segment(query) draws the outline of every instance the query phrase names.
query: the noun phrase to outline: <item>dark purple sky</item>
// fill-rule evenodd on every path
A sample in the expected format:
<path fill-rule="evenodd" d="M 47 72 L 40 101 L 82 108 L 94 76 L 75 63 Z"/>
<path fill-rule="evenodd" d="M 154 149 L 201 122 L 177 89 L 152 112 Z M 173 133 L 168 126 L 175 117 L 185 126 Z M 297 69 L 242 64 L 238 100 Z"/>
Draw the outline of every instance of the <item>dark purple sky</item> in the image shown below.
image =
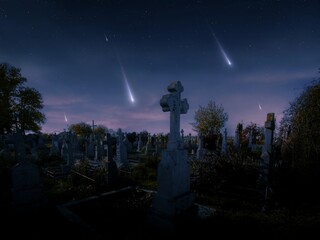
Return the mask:
<path fill-rule="evenodd" d="M 206 106 L 210 100 L 222 105 L 229 118 L 226 124 L 229 134 L 233 135 L 237 123 L 241 122 L 245 125 L 253 122 L 263 126 L 267 112 L 274 112 L 278 123 L 282 117 L 282 112 L 301 92 L 304 86 L 317 77 L 320 64 L 320 1 L 313 0 L 299 1 L 204 1 L 166 1 L 162 0 L 138 1 L 121 0 L 97 1 L 33 1 L 0 0 L 0 62 L 6 62 L 21 69 L 23 74 L 28 80 L 26 85 L 37 89 L 43 96 L 47 120 L 43 127 L 44 132 L 60 132 L 69 124 L 83 122 L 99 124 L 115 130 L 121 128 L 125 131 L 141 131 L 146 130 L 152 133 L 167 133 L 169 129 L 169 113 L 163 112 L 159 103 L 162 95 L 167 94 L 167 87 L 171 82 L 180 80 L 185 89 L 181 98 L 187 98 L 190 106 L 189 111 L 181 117 L 181 126 L 186 134 L 195 134 L 190 123 L 194 121 L 194 113 L 200 106 Z M 130 102 L 124 74 L 131 89 L 135 102 Z M 227 62 L 226 57 L 232 62 L 231 67 Z M 225 57 L 220 48 L 226 53 Z M 66 123 L 64 113 L 68 119 Z"/>

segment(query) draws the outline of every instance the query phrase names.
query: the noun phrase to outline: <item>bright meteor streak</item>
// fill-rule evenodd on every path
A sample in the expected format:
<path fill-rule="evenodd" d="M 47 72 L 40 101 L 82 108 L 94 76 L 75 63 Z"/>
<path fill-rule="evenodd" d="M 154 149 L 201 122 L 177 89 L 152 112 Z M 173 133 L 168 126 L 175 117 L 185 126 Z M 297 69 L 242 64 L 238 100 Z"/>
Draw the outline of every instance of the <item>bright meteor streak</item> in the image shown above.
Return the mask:
<path fill-rule="evenodd" d="M 211 33 L 215 39 L 222 54 L 224 58 L 229 66 L 232 66 L 232 64 L 223 48 L 222 47 L 218 39 L 215 34 L 211 31 Z"/>
<path fill-rule="evenodd" d="M 129 85 L 126 74 L 122 65 L 121 64 L 121 69 L 122 75 L 126 85 L 127 89 L 130 99 L 130 100 L 132 103 L 135 102 L 134 98 Z"/>
<path fill-rule="evenodd" d="M 231 62 L 223 48 L 215 34 L 212 29 L 208 22 L 207 22 L 209 29 L 212 35 L 217 43 L 218 46 L 225 60 L 229 66 L 232 66 L 232 62 Z"/>
<path fill-rule="evenodd" d="M 135 100 L 132 93 L 127 77 L 122 63 L 120 58 L 118 54 L 118 52 L 114 46 L 113 48 L 119 65 L 120 65 L 122 76 L 124 80 L 128 93 L 130 101 L 133 103 L 135 102 Z M 108 42 L 109 41 L 106 35 L 107 34 L 104 34 L 106 42 Z"/>
<path fill-rule="evenodd" d="M 116 50 L 116 54 L 118 62 L 120 66 L 122 75 L 125 82 L 126 86 L 129 96 L 131 102 L 134 103 L 135 101 L 135 99 L 134 98 L 130 87 L 128 81 L 125 71 L 119 56 Z"/>
<path fill-rule="evenodd" d="M 64 116 L 65 122 L 68 122 L 68 120 L 65 113 L 64 112 Z"/>
<path fill-rule="evenodd" d="M 105 33 L 104 34 L 106 42 L 108 42 L 109 41 Z"/>
<path fill-rule="evenodd" d="M 222 54 L 226 61 L 229 66 L 233 65 L 232 64 L 225 52 L 220 43 L 215 35 L 212 36 L 214 36 L 219 47 Z"/>

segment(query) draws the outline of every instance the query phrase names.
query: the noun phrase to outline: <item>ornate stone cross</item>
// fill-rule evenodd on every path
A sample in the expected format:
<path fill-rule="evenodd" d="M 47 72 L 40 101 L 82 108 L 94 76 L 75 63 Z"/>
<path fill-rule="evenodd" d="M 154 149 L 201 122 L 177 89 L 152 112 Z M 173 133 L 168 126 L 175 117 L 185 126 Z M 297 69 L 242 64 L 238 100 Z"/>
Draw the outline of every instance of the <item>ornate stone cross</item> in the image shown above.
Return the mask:
<path fill-rule="evenodd" d="M 184 114 L 188 112 L 189 106 L 187 99 L 182 99 L 181 101 L 181 93 L 184 89 L 180 81 L 178 81 L 170 84 L 167 88 L 167 90 L 171 93 L 169 94 L 163 95 L 160 101 L 160 104 L 164 113 L 170 111 L 170 130 L 169 139 L 167 147 L 169 149 L 177 149 L 179 148 L 181 144 L 180 129 L 180 114 Z"/>

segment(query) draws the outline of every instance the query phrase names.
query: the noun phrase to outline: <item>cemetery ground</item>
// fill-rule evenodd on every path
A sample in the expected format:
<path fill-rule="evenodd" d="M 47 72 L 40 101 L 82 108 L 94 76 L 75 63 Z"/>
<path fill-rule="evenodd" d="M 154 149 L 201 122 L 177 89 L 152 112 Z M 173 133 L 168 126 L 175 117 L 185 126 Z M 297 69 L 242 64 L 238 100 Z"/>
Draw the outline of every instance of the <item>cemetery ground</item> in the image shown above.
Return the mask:
<path fill-rule="evenodd" d="M 10 207 L 10 194 L 2 194 L 1 201 L 1 219 L 2 239 L 23 237 L 37 239 L 55 239 L 69 237 L 73 239 L 107 239 L 111 236 L 120 239 L 161 239 L 165 237 L 174 237 L 191 236 L 201 239 L 209 236 L 271 238 L 269 237 L 311 237 L 318 233 L 320 225 L 320 203 L 292 205 L 285 205 L 271 200 L 265 202 L 262 192 L 257 191 L 253 183 L 256 176 L 256 169 L 254 163 L 231 163 L 222 159 L 212 165 L 212 158 L 201 163 L 190 160 L 191 178 L 191 190 L 196 193 L 195 207 L 190 214 L 179 216 L 175 232 L 156 232 L 150 228 L 147 222 L 148 213 L 154 192 L 157 188 L 156 179 L 156 168 L 160 158 L 137 153 L 127 156 L 130 160 L 129 167 L 122 169 L 116 182 L 109 184 L 104 181 L 104 171 L 90 172 L 83 164 L 76 170 L 86 174 L 89 178 L 85 178 L 75 173 L 56 179 L 43 175 L 43 187 L 48 202 L 42 207 L 33 211 L 21 212 L 15 212 Z M 263 205 L 267 205 L 266 210 L 262 211 Z"/>

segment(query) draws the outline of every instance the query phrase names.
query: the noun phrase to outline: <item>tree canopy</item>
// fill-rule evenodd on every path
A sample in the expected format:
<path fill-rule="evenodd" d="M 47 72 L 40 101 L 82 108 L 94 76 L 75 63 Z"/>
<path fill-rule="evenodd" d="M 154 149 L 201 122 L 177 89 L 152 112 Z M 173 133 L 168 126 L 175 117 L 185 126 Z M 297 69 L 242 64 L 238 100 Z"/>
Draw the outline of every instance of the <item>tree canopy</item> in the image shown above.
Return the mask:
<path fill-rule="evenodd" d="M 224 109 L 222 105 L 218 105 L 212 100 L 211 99 L 207 105 L 208 106 L 202 106 L 200 105 L 198 110 L 195 113 L 195 117 L 194 115 L 195 122 L 191 123 L 192 127 L 193 125 L 193 130 L 194 130 L 203 136 L 211 136 L 217 134 L 219 134 L 221 129 L 224 125 L 225 123 L 228 119 L 228 114 L 224 112 Z"/>
<path fill-rule="evenodd" d="M 89 137 L 92 133 L 93 132 L 92 125 L 89 124 L 84 122 L 78 122 L 80 123 L 71 124 L 68 129 L 73 132 L 77 134 L 79 137 L 83 137 L 85 138 Z M 94 135 L 98 135 L 103 138 L 104 137 L 108 130 L 105 126 L 101 125 L 99 125 L 94 127 Z"/>
<path fill-rule="evenodd" d="M 21 75 L 21 69 L 2 62 L 0 65 L 0 133 L 11 132 L 19 125 L 19 128 L 23 131 L 28 131 L 39 132 L 41 129 L 41 124 L 43 124 L 46 119 L 45 115 L 41 112 L 43 105 L 42 95 L 36 89 L 25 86 L 27 79 Z"/>
<path fill-rule="evenodd" d="M 316 164 L 316 168 L 320 171 L 320 162 L 319 164 L 320 149 L 320 79 L 311 82 L 311 84 L 307 85 L 301 95 L 296 98 L 284 112 L 284 116 L 280 123 L 279 135 L 288 147 L 286 150 L 293 158 L 294 164 L 297 166 L 301 164 L 305 165 L 308 162 L 313 162 Z"/>
<path fill-rule="evenodd" d="M 80 122 L 80 123 L 71 124 L 69 127 L 69 130 L 77 134 L 78 136 L 83 137 L 89 137 L 92 132 L 92 130 L 91 125 L 84 122 Z"/>

